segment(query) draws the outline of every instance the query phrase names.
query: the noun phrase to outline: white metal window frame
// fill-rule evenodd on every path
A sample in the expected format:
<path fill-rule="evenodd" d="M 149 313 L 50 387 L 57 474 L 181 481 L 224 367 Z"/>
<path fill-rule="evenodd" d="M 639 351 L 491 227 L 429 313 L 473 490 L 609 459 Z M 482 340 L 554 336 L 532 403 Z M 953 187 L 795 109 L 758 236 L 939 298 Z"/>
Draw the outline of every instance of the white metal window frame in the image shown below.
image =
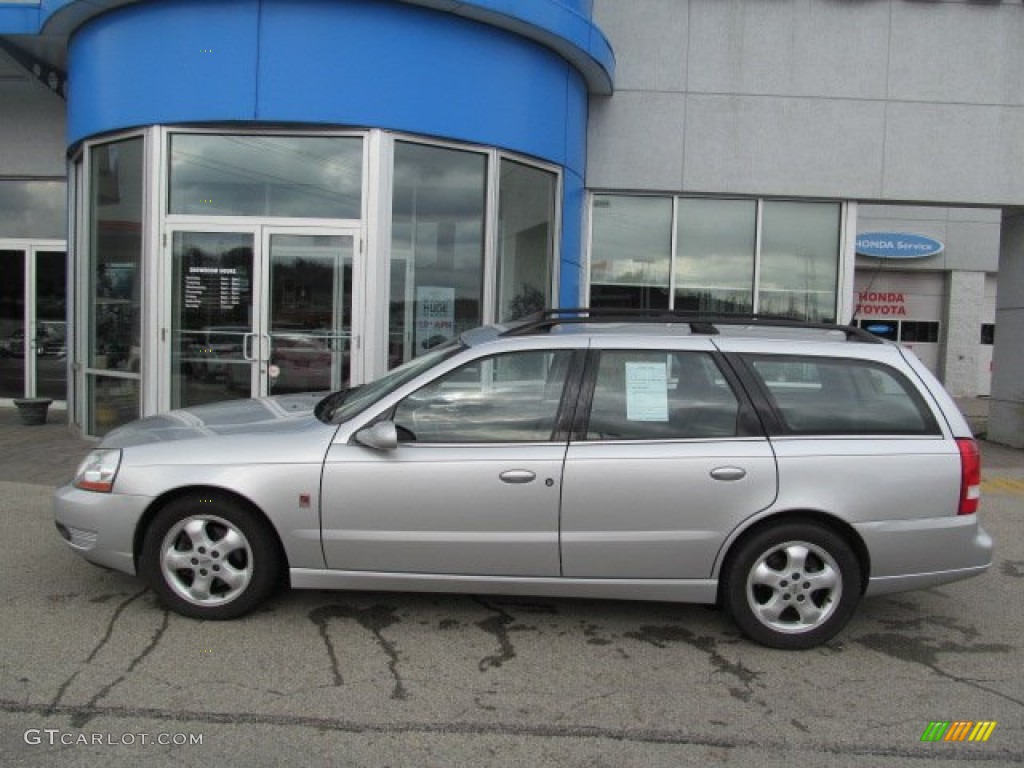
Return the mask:
<path fill-rule="evenodd" d="M 838 238 L 836 301 L 835 306 L 837 321 L 842 322 L 853 313 L 853 278 L 855 259 L 856 221 L 856 203 L 852 201 L 790 198 L 748 198 L 736 196 L 717 196 L 640 194 L 610 190 L 588 190 L 586 201 L 585 230 L 585 264 L 581 306 L 589 306 L 591 293 L 591 270 L 593 246 L 594 199 L 605 196 L 640 197 L 664 200 L 669 197 L 672 207 L 669 264 L 669 309 L 675 308 L 677 282 L 676 277 L 676 263 L 679 202 L 686 199 L 755 201 L 755 237 L 752 282 L 752 305 L 754 315 L 759 311 L 763 218 L 765 202 L 833 203 L 840 205 L 840 220 Z"/>

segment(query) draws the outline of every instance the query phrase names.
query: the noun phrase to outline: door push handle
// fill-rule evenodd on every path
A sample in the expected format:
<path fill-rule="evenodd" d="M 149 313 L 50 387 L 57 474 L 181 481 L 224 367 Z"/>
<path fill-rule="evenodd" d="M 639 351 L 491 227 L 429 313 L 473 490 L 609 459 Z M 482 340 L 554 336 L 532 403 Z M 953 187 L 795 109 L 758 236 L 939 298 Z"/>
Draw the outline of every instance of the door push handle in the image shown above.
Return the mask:
<path fill-rule="evenodd" d="M 711 477 L 717 480 L 726 481 L 733 481 L 743 479 L 746 475 L 746 471 L 742 468 L 731 466 L 725 466 L 713 469 L 710 473 Z"/>
<path fill-rule="evenodd" d="M 522 484 L 532 482 L 536 477 L 535 473 L 527 470 L 510 470 L 504 472 L 499 475 L 500 479 L 504 482 L 512 484 Z"/>
<path fill-rule="evenodd" d="M 242 338 L 242 355 L 244 360 L 251 362 L 255 361 L 253 350 L 256 333 L 245 333 Z"/>

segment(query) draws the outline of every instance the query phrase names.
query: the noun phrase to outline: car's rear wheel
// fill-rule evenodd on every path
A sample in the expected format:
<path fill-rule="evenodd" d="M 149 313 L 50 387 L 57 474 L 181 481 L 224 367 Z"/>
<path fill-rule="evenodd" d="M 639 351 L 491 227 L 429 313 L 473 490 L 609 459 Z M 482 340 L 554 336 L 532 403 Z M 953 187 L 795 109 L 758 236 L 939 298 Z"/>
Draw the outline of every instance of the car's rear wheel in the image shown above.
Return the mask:
<path fill-rule="evenodd" d="M 836 635 L 848 621 L 859 599 L 861 590 L 861 567 L 856 555 L 848 543 L 837 533 L 819 524 L 794 522 L 762 529 L 743 541 L 726 567 L 724 595 L 726 605 L 739 627 L 748 637 L 766 646 L 784 649 L 806 649 L 827 641 Z"/>
<path fill-rule="evenodd" d="M 145 536 L 140 557 L 140 570 L 152 589 L 166 606 L 178 613 L 189 617 L 217 620 L 236 618 L 249 612 L 271 592 L 277 583 L 281 565 L 272 533 L 258 516 L 238 501 L 215 494 L 197 493 L 175 499 L 156 514 Z"/>

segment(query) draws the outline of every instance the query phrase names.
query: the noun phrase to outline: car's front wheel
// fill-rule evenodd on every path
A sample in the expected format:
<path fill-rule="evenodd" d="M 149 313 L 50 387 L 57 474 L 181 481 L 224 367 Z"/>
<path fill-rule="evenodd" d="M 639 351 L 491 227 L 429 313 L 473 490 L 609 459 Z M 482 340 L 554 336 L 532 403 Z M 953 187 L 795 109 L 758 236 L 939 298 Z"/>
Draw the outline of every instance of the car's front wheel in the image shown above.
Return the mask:
<path fill-rule="evenodd" d="M 177 613 L 194 618 L 218 620 L 236 618 L 249 612 L 273 590 L 277 582 L 281 564 L 272 534 L 264 523 L 250 510 L 236 500 L 214 494 L 196 493 L 173 500 L 156 514 L 144 538 L 140 559 L 140 571 L 162 602 Z"/>
<path fill-rule="evenodd" d="M 859 599 L 861 591 L 861 568 L 857 556 L 845 539 L 830 529 L 817 524 L 792 522 L 762 529 L 741 543 L 725 569 L 724 601 L 740 629 L 750 638 L 769 647 L 797 650 L 813 647 L 834 637 L 848 621 Z"/>

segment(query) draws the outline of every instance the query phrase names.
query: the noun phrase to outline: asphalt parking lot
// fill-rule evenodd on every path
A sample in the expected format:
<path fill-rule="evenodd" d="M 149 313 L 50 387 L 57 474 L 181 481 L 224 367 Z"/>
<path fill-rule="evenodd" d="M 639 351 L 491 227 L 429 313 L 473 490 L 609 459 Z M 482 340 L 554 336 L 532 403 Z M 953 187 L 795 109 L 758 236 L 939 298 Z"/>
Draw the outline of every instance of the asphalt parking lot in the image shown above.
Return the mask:
<path fill-rule="evenodd" d="M 802 653 L 775 652 L 746 642 L 723 614 L 705 607 L 626 602 L 372 593 L 291 592 L 278 595 L 258 614 L 230 623 L 196 622 L 165 612 L 137 579 L 97 569 L 66 551 L 52 524 L 49 499 L 55 484 L 68 475 L 87 444 L 70 438 L 61 424 L 20 428 L 0 416 L 0 584 L 0 763 L 5 766 L 90 765 L 575 766 L 788 765 L 825 763 L 834 766 L 1021 765 L 1024 754 L 1024 453 L 985 444 L 983 523 L 997 541 L 996 563 L 983 577 L 935 589 L 864 601 L 847 629 L 825 647 Z M 933 721 L 995 722 L 986 742 L 923 742 L 922 734 Z"/>

